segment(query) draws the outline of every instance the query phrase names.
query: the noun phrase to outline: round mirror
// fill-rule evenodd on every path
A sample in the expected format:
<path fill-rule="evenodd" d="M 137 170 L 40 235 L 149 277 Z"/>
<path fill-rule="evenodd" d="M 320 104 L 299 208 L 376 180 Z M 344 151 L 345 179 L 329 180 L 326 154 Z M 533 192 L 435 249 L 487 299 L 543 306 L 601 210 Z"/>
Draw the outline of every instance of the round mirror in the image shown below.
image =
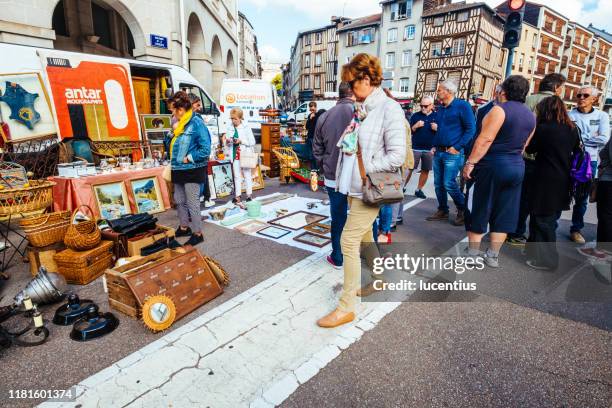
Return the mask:
<path fill-rule="evenodd" d="M 148 298 L 143 304 L 142 309 L 142 318 L 145 325 L 150 329 L 155 332 L 167 329 L 174 321 L 176 317 L 176 308 L 174 302 L 167 296 L 161 295 L 157 295 Z"/>
<path fill-rule="evenodd" d="M 157 323 L 163 323 L 169 316 L 169 309 L 167 305 L 163 303 L 154 303 L 150 310 L 150 315 L 151 319 Z"/>

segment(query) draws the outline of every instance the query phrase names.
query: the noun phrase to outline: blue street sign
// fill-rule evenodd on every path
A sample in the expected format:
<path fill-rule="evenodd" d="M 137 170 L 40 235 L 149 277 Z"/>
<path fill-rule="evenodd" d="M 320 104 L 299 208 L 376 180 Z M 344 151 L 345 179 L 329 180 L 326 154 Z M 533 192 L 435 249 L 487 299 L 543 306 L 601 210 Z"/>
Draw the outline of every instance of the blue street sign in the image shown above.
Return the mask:
<path fill-rule="evenodd" d="M 166 37 L 153 34 L 150 34 L 150 40 L 151 46 L 159 48 L 167 49 L 168 47 L 168 38 Z"/>

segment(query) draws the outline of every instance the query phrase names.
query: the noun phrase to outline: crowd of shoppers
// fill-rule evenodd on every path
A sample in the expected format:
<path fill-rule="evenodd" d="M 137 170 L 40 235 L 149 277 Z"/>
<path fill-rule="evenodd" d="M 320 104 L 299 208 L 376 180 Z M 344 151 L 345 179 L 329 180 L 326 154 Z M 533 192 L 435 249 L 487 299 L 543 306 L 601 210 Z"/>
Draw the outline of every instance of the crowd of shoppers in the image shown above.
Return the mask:
<path fill-rule="evenodd" d="M 312 102 L 306 125 L 308 133 L 306 146 L 312 153 L 311 167 L 323 175 L 330 204 L 332 250 L 326 262 L 344 271 L 344 284 L 337 308 L 316 322 L 322 327 L 335 327 L 354 320 L 356 296 L 367 296 L 368 292 L 360 286 L 362 249 L 369 265 L 378 254 L 376 243 L 390 243 L 393 226 L 402 223 L 403 203 L 372 206 L 363 201 L 366 174 L 404 170 L 404 192 L 415 170 L 420 171 L 414 194 L 416 198 L 427 199 L 424 189 L 432 170 L 438 209 L 427 221 L 449 221 L 448 195 L 453 201 L 457 211 L 451 225 L 465 225 L 469 244 L 467 256 L 481 256 L 489 267 L 500 267 L 500 250 L 504 242 L 524 246 L 525 263 L 536 270 L 555 270 L 560 262 L 556 246 L 558 222 L 562 211 L 573 209 L 570 239 L 579 244 L 586 243 L 582 233 L 588 200 L 597 201 L 597 245 L 577 248 L 584 255 L 602 259 L 612 256 L 612 155 L 609 116 L 595 107 L 599 94 L 595 87 L 583 86 L 576 95 L 576 107 L 569 112 L 561 98 L 566 78 L 559 74 L 549 74 L 540 82 L 538 92 L 529 96 L 529 82 L 520 75 L 510 76 L 493 90 L 493 98 L 474 113 L 471 104 L 457 97 L 457 84 L 450 80 L 441 81 L 435 96 L 422 96 L 419 111 L 407 113 L 382 86 L 383 77 L 380 61 L 369 54 L 358 54 L 342 68 L 338 103 L 328 111 L 317 111 L 316 103 Z M 165 138 L 179 222 L 176 236 L 189 236 L 188 245 L 203 242 L 199 201 L 200 194 L 208 198 L 206 169 L 211 147 L 210 135 L 200 115 L 200 100 L 179 91 L 168 101 L 173 117 L 173 130 Z M 251 200 L 252 186 L 251 169 L 241 165 L 241 153 L 253 151 L 255 141 L 251 129 L 243 123 L 243 111 L 237 108 L 230 111 L 231 124 L 225 131 L 222 143 L 227 147 L 235 178 L 235 204 L 240 204 L 243 179 L 246 185 L 246 201 Z M 482 252 L 480 247 L 486 233 L 489 237 L 489 247 Z"/>

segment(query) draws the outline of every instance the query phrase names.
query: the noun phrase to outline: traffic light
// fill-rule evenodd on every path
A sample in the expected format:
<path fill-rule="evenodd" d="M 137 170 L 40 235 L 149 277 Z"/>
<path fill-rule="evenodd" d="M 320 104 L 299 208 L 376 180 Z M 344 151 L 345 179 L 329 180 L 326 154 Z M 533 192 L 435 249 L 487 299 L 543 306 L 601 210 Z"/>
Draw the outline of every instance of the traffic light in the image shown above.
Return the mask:
<path fill-rule="evenodd" d="M 524 15 L 526 0 L 508 0 L 507 4 L 510 11 L 506 18 L 506 21 L 504 25 L 504 32 L 503 47 L 510 49 L 517 47 L 520 42 L 523 18 Z"/>

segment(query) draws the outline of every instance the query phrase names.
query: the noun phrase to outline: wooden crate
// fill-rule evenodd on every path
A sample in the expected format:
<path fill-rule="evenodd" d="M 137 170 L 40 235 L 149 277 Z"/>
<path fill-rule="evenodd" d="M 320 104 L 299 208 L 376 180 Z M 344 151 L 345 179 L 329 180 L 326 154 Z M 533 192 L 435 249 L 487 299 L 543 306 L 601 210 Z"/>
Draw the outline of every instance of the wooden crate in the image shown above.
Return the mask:
<path fill-rule="evenodd" d="M 66 248 L 62 241 L 58 243 L 53 244 L 43 247 L 37 247 L 27 246 L 27 256 L 29 261 L 30 269 L 32 276 L 36 276 L 40 267 L 44 266 L 48 272 L 58 272 L 58 268 L 54 258 L 55 254 L 66 249 Z"/>
<path fill-rule="evenodd" d="M 177 312 L 175 319 L 179 319 L 224 292 L 202 256 L 194 247 L 183 253 L 178 251 L 167 249 L 121 266 L 106 270 L 105 275 L 109 298 L 109 303 L 114 309 L 133 317 L 138 317 L 141 312 L 141 306 L 148 297 L 160 294 L 169 296 L 175 304 Z"/>
<path fill-rule="evenodd" d="M 156 241 L 166 237 L 170 238 L 175 236 L 175 231 L 173 228 L 160 225 L 157 225 L 156 231 L 157 230 L 160 232 L 153 234 L 146 234 L 146 236 L 137 236 L 133 238 L 127 239 L 127 248 L 128 256 L 139 256 L 142 254 L 140 252 L 142 248 L 152 244 Z"/>

